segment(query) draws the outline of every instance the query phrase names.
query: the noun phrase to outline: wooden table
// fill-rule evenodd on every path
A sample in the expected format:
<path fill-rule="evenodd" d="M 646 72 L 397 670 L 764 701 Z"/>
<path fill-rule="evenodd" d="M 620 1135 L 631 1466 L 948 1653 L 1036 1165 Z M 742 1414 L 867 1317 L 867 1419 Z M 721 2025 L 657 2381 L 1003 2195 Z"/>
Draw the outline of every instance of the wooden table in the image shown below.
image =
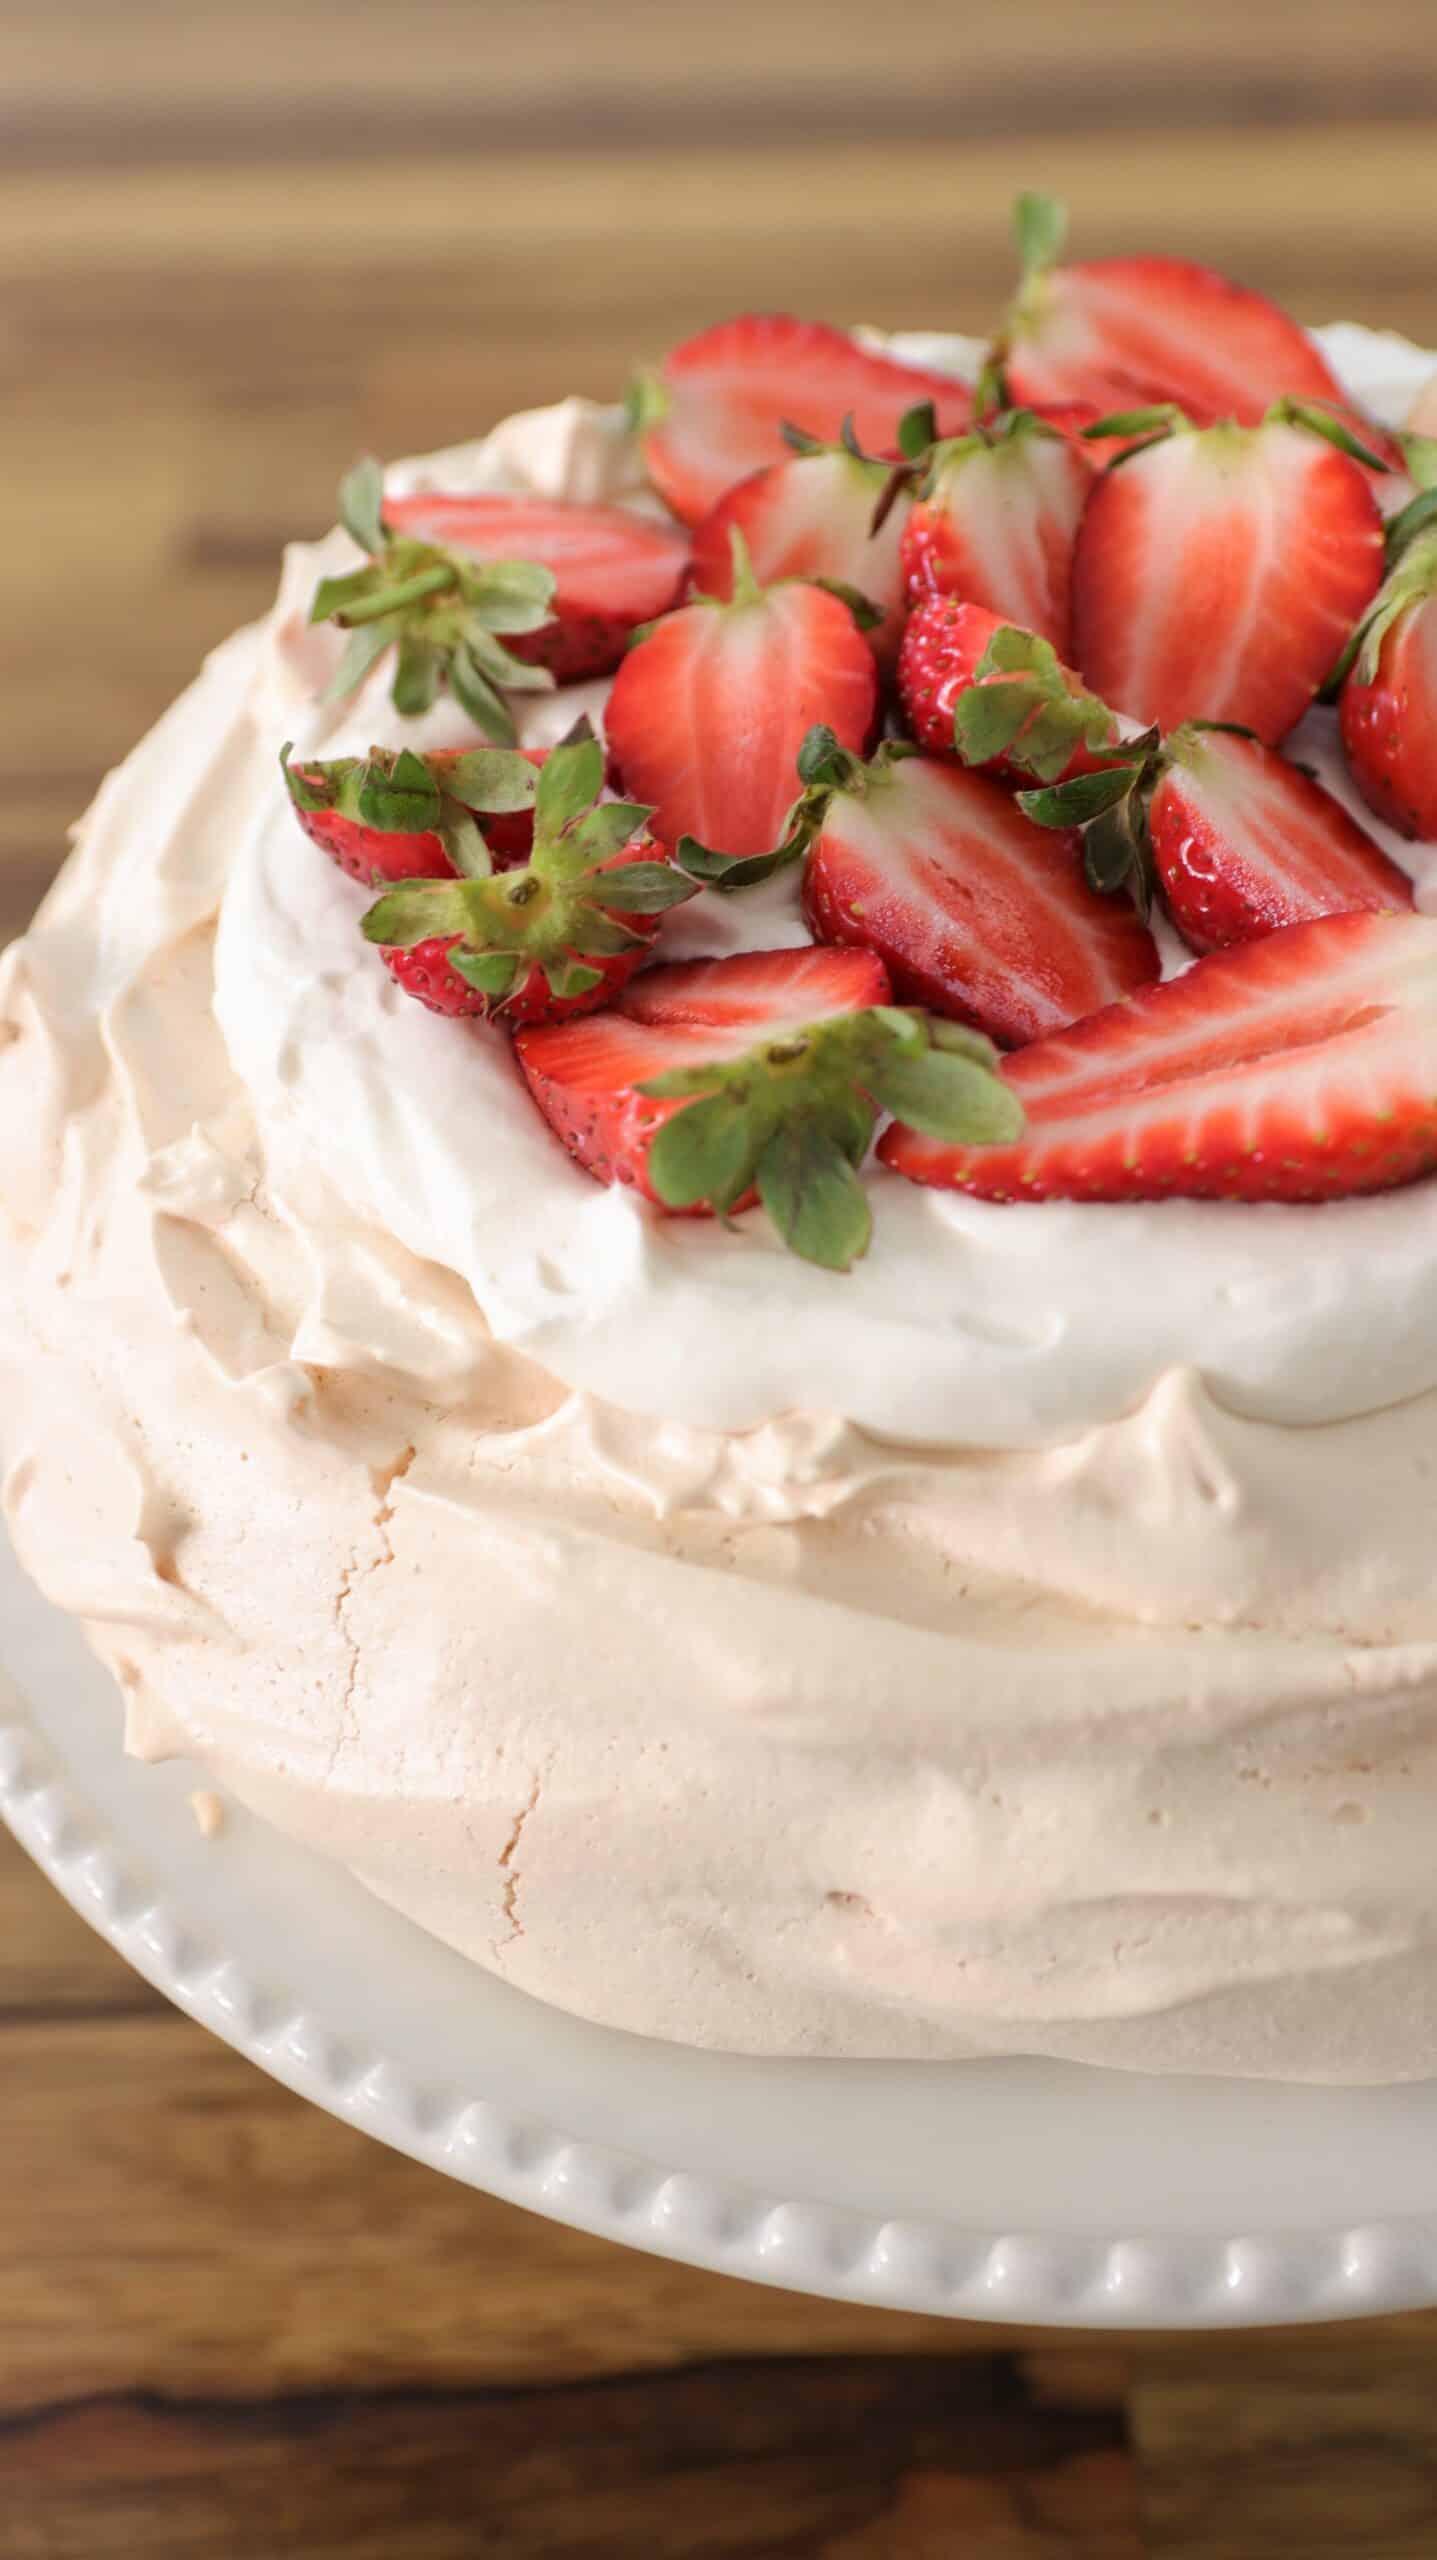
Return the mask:
<path fill-rule="evenodd" d="M 900 13 L 841 4 L 498 8 L 257 0 L 234 12 L 156 0 L 0 4 L 0 448 L 5 496 L 0 934 L 22 923 L 95 781 L 187 677 L 204 647 L 267 600 L 282 539 L 327 523 L 336 474 L 355 452 L 435 445 L 569 387 L 616 392 L 633 358 L 741 304 L 982 330 L 1006 289 L 1005 204 L 1019 183 L 1066 191 L 1088 250 L 1154 245 L 1230 264 L 1314 319 L 1345 310 L 1437 342 L 1437 97 L 1431 0 L 1284 9 L 1213 0 L 1200 12 L 1035 0 L 1007 13 L 910 0 Z M 0 1867 L 0 2560 L 553 2560 L 812 2555 L 812 2560 L 1259 2560 L 1431 2560 L 1437 2549 L 1436 2318 L 1238 2340 L 1106 2342 L 962 2328 L 808 2302 L 663 2265 L 484 2202 L 312 2112 L 163 2006 L 75 1921 L 6 1843 Z"/>

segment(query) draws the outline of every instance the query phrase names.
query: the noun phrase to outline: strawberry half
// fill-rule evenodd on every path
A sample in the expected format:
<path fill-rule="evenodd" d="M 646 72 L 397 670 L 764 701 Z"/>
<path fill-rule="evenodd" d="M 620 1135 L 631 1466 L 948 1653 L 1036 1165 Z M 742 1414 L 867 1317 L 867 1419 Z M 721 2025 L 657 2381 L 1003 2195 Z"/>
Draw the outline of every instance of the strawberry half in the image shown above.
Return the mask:
<path fill-rule="evenodd" d="M 1437 486 L 1420 494 L 1388 530 L 1388 555 L 1393 564 L 1370 615 L 1358 634 L 1339 697 L 1340 728 L 1349 770 L 1366 800 L 1381 818 L 1408 837 L 1437 838 Z"/>
<path fill-rule="evenodd" d="M 788 430 L 795 451 L 739 482 L 700 523 L 693 536 L 692 580 L 697 591 L 725 601 L 733 595 L 732 532 L 739 530 L 756 578 L 764 587 L 791 579 L 821 582 L 850 591 L 877 609 L 880 618 L 866 634 L 879 663 L 891 667 L 902 635 L 902 573 L 899 555 L 909 500 L 901 490 L 875 529 L 875 519 L 893 476 L 890 463 L 868 457 L 849 443 L 822 445 L 795 429 Z"/>
<path fill-rule="evenodd" d="M 475 835 L 495 869 L 528 859 L 533 839 L 533 810 L 538 773 L 549 751 L 489 749 L 432 751 L 422 757 L 413 751 L 373 748 L 366 757 L 295 762 L 287 744 L 280 759 L 291 801 L 304 831 L 344 872 L 364 886 L 458 873 L 476 864 Z"/>
<path fill-rule="evenodd" d="M 1078 534 L 1073 565 L 1075 656 L 1087 683 L 1126 714 L 1169 730 L 1190 719 L 1238 723 L 1275 745 L 1298 720 L 1327 679 L 1382 575 L 1382 526 L 1376 502 L 1345 433 L 1324 413 L 1283 404 L 1256 426 L 1218 425 L 1199 430 L 1172 411 L 1137 413 L 1122 423 L 1149 438 L 1103 474 L 1093 488 Z"/>
<path fill-rule="evenodd" d="M 891 1006 L 886 971 L 871 954 L 809 948 L 693 962 L 649 971 L 606 1013 L 557 1028 L 520 1032 L 515 1053 L 537 1105 L 574 1159 L 601 1182 L 630 1184 L 663 1210 L 728 1216 L 760 1199 L 789 1249 L 826 1268 L 846 1269 L 867 1249 L 872 1212 L 859 1174 L 881 1109 L 903 1112 L 929 1129 L 962 1130 L 969 1145 L 1012 1138 L 1021 1116 L 994 1073 L 994 1054 L 978 1036 Z"/>
<path fill-rule="evenodd" d="M 805 745 L 804 770 L 813 776 L 801 813 L 809 835 L 803 894 L 805 914 L 819 941 L 864 947 L 882 958 L 898 996 L 978 1027 L 1006 1046 L 1030 1041 L 1158 978 L 1157 949 L 1132 907 L 1097 896 L 1084 878 L 1078 838 L 1047 833 L 1024 816 L 1009 794 L 983 776 L 888 745 L 865 766 L 820 732 Z"/>
<path fill-rule="evenodd" d="M 986 607 L 935 593 L 917 604 L 909 617 L 898 664 L 898 690 L 907 725 L 914 739 L 930 753 L 955 756 L 1007 779 L 1040 774 L 1055 780 L 1091 770 L 1118 737 L 1117 724 L 1107 706 L 1085 690 L 1078 674 L 1060 663 L 1050 643 L 1005 621 Z"/>
<path fill-rule="evenodd" d="M 936 445 L 927 463 L 902 536 L 902 567 L 907 592 L 913 601 L 930 592 L 958 595 L 1048 639 L 1061 654 L 1071 654 L 1071 568 L 1076 533 L 1093 482 L 1093 467 L 1077 442 L 1029 411 L 1002 412 L 964 437 Z"/>
<path fill-rule="evenodd" d="M 326 699 L 342 698 L 356 688 L 388 650 L 396 651 L 390 698 L 401 715 L 416 716 L 429 710 L 445 686 L 485 737 L 512 745 L 516 728 L 504 694 L 551 689 L 555 678 L 545 665 L 528 663 L 504 645 L 505 636 L 531 639 L 552 621 L 555 580 L 550 570 L 531 560 L 466 558 L 391 524 L 379 462 L 369 459 L 356 466 L 340 487 L 339 513 L 346 531 L 371 560 L 363 569 L 321 580 L 311 604 L 310 623 L 332 621 L 350 636 Z"/>
<path fill-rule="evenodd" d="M 1258 937 L 1291 924 L 1345 912 L 1411 910 L 1413 885 L 1317 781 L 1248 734 L 1192 722 L 1162 741 L 1154 731 L 1138 739 L 1100 774 L 1018 795 L 1018 807 L 1040 823 L 1060 828 L 1085 824 L 1085 861 L 1089 882 L 1106 894 L 1128 885 L 1145 913 L 1154 876 L 1161 884 L 1172 919 L 1190 947 L 1201 953 Z"/>
<path fill-rule="evenodd" d="M 1145 256 L 1059 265 L 1066 231 L 1066 210 L 1052 198 L 1029 194 L 1018 198 L 1014 226 L 1023 269 L 1019 292 L 999 334 L 999 349 L 1010 397 L 1024 405 L 1088 401 L 1101 413 L 1172 401 L 1202 425 L 1222 419 L 1254 424 L 1283 395 L 1326 402 L 1351 415 L 1341 384 L 1306 332 L 1270 300 L 1208 268 L 1179 259 Z"/>
<path fill-rule="evenodd" d="M 783 838 L 800 745 L 814 723 L 825 723 L 850 748 L 862 747 L 874 723 L 877 690 L 873 657 L 847 605 L 817 586 L 791 583 L 760 589 L 753 577 L 741 534 L 732 529 L 733 591 L 729 602 L 700 599 L 666 618 L 633 647 L 617 675 L 604 717 L 611 757 L 625 787 L 654 805 L 654 832 L 671 847 L 687 836 L 727 857 L 768 856 Z"/>
<path fill-rule="evenodd" d="M 619 663 L 634 628 L 664 613 L 677 601 L 688 566 L 688 543 L 682 532 L 619 507 L 565 503 L 526 496 L 423 493 L 385 499 L 384 521 L 394 535 L 436 545 L 480 562 L 534 562 L 553 576 L 552 619 L 512 643 L 515 657 L 548 669 L 559 684 L 572 683 L 608 673 Z"/>
<path fill-rule="evenodd" d="M 379 946 L 397 982 L 431 1009 L 447 1015 L 504 1015 L 514 1023 L 560 1020 L 600 1004 L 625 983 L 649 952 L 663 911 L 695 894 L 694 884 L 673 868 L 645 831 L 650 810 L 627 803 L 600 803 L 604 753 L 591 731 L 552 749 L 536 779 L 532 851 L 526 864 L 495 877 L 481 839 L 448 842 L 445 847 L 461 876 L 403 883 L 384 892 L 362 920 L 365 937 Z M 517 753 L 510 759 L 516 795 L 534 769 Z"/>
<path fill-rule="evenodd" d="M 640 378 L 631 397 L 631 414 L 642 438 L 645 463 L 654 486 L 676 515 L 688 524 L 698 524 L 736 482 L 782 456 L 782 428 L 789 420 L 820 441 L 836 442 L 846 418 L 867 451 L 885 452 L 895 447 L 899 418 L 916 403 L 932 400 L 942 433 L 960 432 L 972 414 L 972 392 L 950 376 L 909 367 L 868 349 L 839 330 L 781 315 L 749 315 L 718 325 L 672 350 L 656 373 Z"/>
<path fill-rule="evenodd" d="M 1293 926 L 1198 961 L 1189 971 L 1017 1053 L 1001 1072 L 1027 1115 L 1021 1143 L 987 1152 L 944 1146 L 910 1127 L 890 1128 L 880 1146 L 882 1161 L 910 1179 L 996 1201 L 1124 1201 L 1186 1197 L 1262 1202 L 1326 1200 L 1403 1185 L 1437 1169 L 1437 922 L 1420 916 L 1348 914 Z"/>

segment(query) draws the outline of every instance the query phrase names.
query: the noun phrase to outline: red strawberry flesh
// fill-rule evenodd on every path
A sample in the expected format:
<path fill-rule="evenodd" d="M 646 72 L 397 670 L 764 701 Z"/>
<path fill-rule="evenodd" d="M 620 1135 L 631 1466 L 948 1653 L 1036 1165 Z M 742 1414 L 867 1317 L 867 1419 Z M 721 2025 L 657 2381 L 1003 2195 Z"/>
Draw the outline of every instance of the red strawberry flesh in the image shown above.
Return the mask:
<path fill-rule="evenodd" d="M 617 663 L 632 629 L 668 610 L 677 600 L 688 566 L 688 541 L 679 529 L 619 507 L 559 502 L 525 496 L 425 492 L 385 499 L 385 521 L 393 530 L 486 561 L 523 559 L 549 569 L 555 577 L 554 620 L 536 632 L 510 636 L 508 645 L 521 659 L 550 667 L 559 681 L 576 681 L 608 671 Z"/>
<path fill-rule="evenodd" d="M 1201 953 L 1330 913 L 1409 910 L 1414 896 L 1410 880 L 1372 841 L 1331 794 L 1292 763 L 1253 740 L 1216 731 L 1180 731 L 1168 743 L 1168 758 L 1149 805 L 1148 822 L 1154 860 L 1174 922 L 1191 947 Z"/>
<path fill-rule="evenodd" d="M 644 432 L 644 455 L 654 486 L 679 518 L 696 525 L 736 482 L 783 455 L 782 427 L 790 422 L 822 441 L 837 442 L 845 419 L 851 417 L 858 442 L 870 453 L 892 452 L 899 420 L 910 407 L 932 400 L 942 433 L 960 432 L 972 414 L 972 394 L 949 375 L 909 367 L 864 347 L 842 331 L 782 315 L 749 315 L 718 325 L 672 350 L 658 373 L 659 398 L 664 414 Z"/>
<path fill-rule="evenodd" d="M 917 756 L 869 768 L 863 792 L 836 792 L 807 860 L 803 900 L 810 926 L 822 941 L 864 946 L 882 957 L 899 997 L 976 1026 L 1007 1046 L 1033 1040 L 1157 978 L 1160 964 L 1152 939 L 1128 903 L 1101 897 L 1086 884 L 1077 837 L 1042 829 L 1025 818 L 1005 791 L 981 775 Z"/>
<path fill-rule="evenodd" d="M 1354 914 L 1295 925 L 1200 961 L 1182 975 L 1017 1053 L 1002 1070 L 1028 1116 L 1020 1143 L 981 1151 L 941 1146 L 895 1124 L 881 1142 L 882 1161 L 911 1179 L 993 1200 L 1131 1201 L 1181 1197 L 1294 1203 L 1334 1199 L 1407 1183 L 1437 1168 L 1437 921 L 1418 916 Z"/>

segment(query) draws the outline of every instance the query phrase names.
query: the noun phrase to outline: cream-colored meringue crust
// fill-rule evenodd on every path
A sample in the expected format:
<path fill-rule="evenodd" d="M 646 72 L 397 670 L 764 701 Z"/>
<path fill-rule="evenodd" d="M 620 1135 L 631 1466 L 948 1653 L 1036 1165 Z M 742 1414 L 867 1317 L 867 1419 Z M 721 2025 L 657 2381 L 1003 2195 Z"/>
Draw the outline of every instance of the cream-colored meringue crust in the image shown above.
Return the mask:
<path fill-rule="evenodd" d="M 282 804 L 276 750 L 399 735 L 376 687 L 341 714 L 313 710 L 332 644 L 302 625 L 314 553 L 296 559 L 269 624 L 233 639 L 103 790 L 35 929 L 0 965 L 4 1506 L 23 1561 L 117 1671 L 137 1752 L 192 1754 L 225 1790 L 352 1867 L 390 1901 L 521 1987 L 613 2025 L 752 2052 L 945 2057 L 1023 2050 L 1129 2065 L 1366 2080 L 1437 2071 L 1437 1604 L 1428 1552 L 1437 1431 L 1437 1187 L 1333 1211 L 1019 1212 L 932 1204 L 885 1178 L 875 1249 L 857 1287 L 781 1260 L 760 1228 L 671 1227 L 582 1181 L 527 1112 L 498 1037 L 433 1023 L 399 999 L 353 929 L 360 896 L 306 845 Z M 574 402 L 409 474 L 610 495 L 629 467 L 614 419 Z M 1355 387 L 1398 415 L 1430 359 L 1343 331 L 1336 350 Z M 683 937 L 799 938 L 775 896 L 679 920 Z M 540 709 L 552 735 L 573 716 L 573 695 Z M 459 734 L 441 710 L 420 742 Z"/>

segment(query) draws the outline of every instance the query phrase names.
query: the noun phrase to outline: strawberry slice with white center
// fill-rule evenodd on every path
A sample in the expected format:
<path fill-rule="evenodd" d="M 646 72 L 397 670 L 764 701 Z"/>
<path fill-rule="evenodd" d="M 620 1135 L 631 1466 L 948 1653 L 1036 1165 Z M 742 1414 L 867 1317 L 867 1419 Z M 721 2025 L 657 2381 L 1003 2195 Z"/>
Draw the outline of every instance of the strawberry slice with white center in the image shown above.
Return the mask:
<path fill-rule="evenodd" d="M 739 482 L 698 525 L 693 536 L 692 577 L 696 590 L 723 600 L 732 596 L 734 577 L 731 535 L 738 528 L 757 579 L 763 586 L 793 579 L 828 582 L 850 590 L 876 608 L 882 618 L 866 634 L 880 665 L 892 666 L 903 633 L 901 547 L 909 499 L 901 490 L 875 530 L 875 516 L 889 488 L 893 467 L 843 445 L 823 446 L 795 432 L 796 452 Z"/>
<path fill-rule="evenodd" d="M 894 450 L 899 420 L 914 404 L 932 400 L 941 432 L 960 433 L 972 415 L 972 391 L 950 376 L 897 363 L 836 329 L 783 315 L 746 315 L 716 326 L 672 350 L 658 370 L 637 383 L 630 403 L 652 483 L 676 515 L 689 525 L 700 522 L 736 482 L 783 455 L 783 425 L 790 421 L 818 440 L 835 443 L 848 419 L 859 443 L 871 453 Z"/>
<path fill-rule="evenodd" d="M 538 773 L 549 751 L 488 749 L 432 751 L 420 757 L 415 751 L 372 748 L 366 757 L 294 762 L 288 744 L 280 754 L 286 785 L 302 829 L 343 871 L 364 886 L 462 873 L 463 869 L 504 868 L 529 859 Z"/>
<path fill-rule="evenodd" d="M 1437 485 L 1419 495 L 1388 529 L 1388 553 L 1393 567 L 1356 639 L 1339 698 L 1340 727 L 1349 770 L 1369 805 L 1392 826 L 1409 837 L 1437 838 Z M 1437 451 L 1434 447 L 1429 466 L 1437 480 Z"/>
<path fill-rule="evenodd" d="M 422 492 L 384 500 L 384 522 L 393 534 L 454 551 L 481 562 L 522 561 L 537 563 L 555 579 L 550 622 L 510 642 L 514 656 L 549 669 L 561 684 L 605 674 L 618 664 L 634 628 L 665 613 L 677 600 L 688 566 L 688 542 L 682 531 L 618 507 L 558 502 L 531 496 Z"/>
<path fill-rule="evenodd" d="M 1299 324 L 1265 297 L 1206 267 L 1175 258 L 1138 255 L 1059 265 L 1066 227 L 1066 210 L 1052 198 L 1026 194 L 1015 207 L 1015 230 L 1024 269 L 1020 289 L 998 339 L 1011 398 L 1029 404 L 1090 401 L 1100 414 L 1170 400 L 1204 425 L 1223 418 L 1254 424 L 1275 400 L 1287 396 L 1332 403 L 1350 415 L 1350 404 L 1329 364 Z"/>
<path fill-rule="evenodd" d="M 1049 833 L 1023 816 L 1010 795 L 979 774 L 887 746 L 866 766 L 828 740 L 806 742 L 803 770 L 814 776 L 799 818 L 809 837 L 803 894 L 806 917 L 820 941 L 864 947 L 881 957 L 899 996 L 978 1027 L 1006 1046 L 1031 1041 L 1157 978 L 1161 964 L 1153 941 L 1131 906 L 1098 896 L 1084 878 L 1078 838 Z"/>
<path fill-rule="evenodd" d="M 1277 409 L 1256 426 L 1225 424 L 1198 430 L 1168 413 L 1130 422 L 1158 433 L 1103 474 L 1092 490 L 1079 531 L 1073 561 L 1074 651 L 1086 683 L 1129 716 L 1170 729 L 1189 719 L 1238 723 L 1275 745 L 1299 719 L 1329 675 L 1378 586 L 1383 558 L 1382 525 L 1368 480 L 1351 455 L 1330 443 L 1320 414 Z"/>
<path fill-rule="evenodd" d="M 881 1160 L 912 1180 L 994 1201 L 1136 1201 L 1181 1197 L 1250 1202 L 1317 1202 L 1401 1186 L 1437 1169 L 1437 921 L 1415 915 L 1348 914 L 1293 926 L 1200 960 L 1188 971 L 1020 1052 L 1003 1066 L 1003 1077 L 1027 1116 L 1020 1143 L 987 1151 L 944 1145 L 909 1127 L 892 1127 L 881 1140 Z"/>
<path fill-rule="evenodd" d="M 960 596 L 1048 639 L 1061 655 L 1071 655 L 1071 569 L 1078 527 L 1093 483 L 1093 470 L 1080 445 L 1030 412 L 1003 413 L 965 437 L 938 445 L 929 459 L 903 534 L 902 563 L 907 592 L 913 601 L 932 591 Z"/>
<path fill-rule="evenodd" d="M 725 856 L 766 856 L 780 843 L 794 794 L 797 753 L 810 726 L 824 722 L 852 749 L 864 745 L 874 723 L 877 693 L 874 659 L 847 605 L 818 586 L 794 583 L 761 589 L 753 578 L 740 534 L 730 532 L 736 563 L 731 601 L 700 599 L 666 618 L 632 648 L 618 674 L 604 715 L 610 755 L 625 788 L 654 806 L 653 832 L 671 847 L 687 836 Z"/>
<path fill-rule="evenodd" d="M 1192 722 L 1163 739 L 1149 731 L 1093 775 L 1018 795 L 1018 805 L 1031 819 L 1055 828 L 1085 826 L 1085 866 L 1091 883 L 1106 894 L 1129 886 L 1145 911 L 1154 880 L 1161 884 L 1173 922 L 1190 946 L 1201 954 L 1323 916 L 1355 911 L 1401 912 L 1413 906 L 1413 886 L 1332 795 L 1305 772 L 1247 734 Z"/>
<path fill-rule="evenodd" d="M 676 870 L 647 834 L 647 808 L 602 800 L 603 750 L 588 728 L 548 752 L 533 793 L 533 845 L 528 861 L 497 876 L 480 834 L 446 836 L 445 845 L 455 876 L 403 881 L 385 891 L 361 920 L 365 938 L 378 946 L 397 983 L 434 1012 L 450 1016 L 503 1016 L 512 1023 L 553 1022 L 593 1008 L 617 991 L 649 955 L 663 912 L 695 895 L 695 885 Z M 515 797 L 535 778 L 527 760 L 516 752 L 508 757 Z"/>
<path fill-rule="evenodd" d="M 1201 953 L 1326 915 L 1357 911 L 1404 911 L 1413 905 L 1413 885 L 1330 792 L 1275 751 L 1250 738 L 1190 725 L 1167 739 L 1146 815 L 1153 859 L 1174 923 L 1192 948 Z"/>
<path fill-rule="evenodd" d="M 539 1109 L 576 1161 L 600 1182 L 628 1184 L 670 1212 L 730 1216 L 760 1199 L 789 1249 L 827 1269 L 844 1270 L 867 1249 L 872 1213 L 859 1173 L 882 1108 L 974 1144 L 1009 1140 L 1021 1125 L 1021 1113 L 994 1073 L 995 1055 L 978 1036 L 894 1007 L 885 970 L 872 954 L 811 949 L 752 953 L 655 969 L 636 981 L 610 1010 L 581 1022 L 518 1034 L 515 1053 Z"/>
<path fill-rule="evenodd" d="M 914 739 L 931 754 L 954 756 L 1004 778 L 1039 775 L 1054 780 L 1094 770 L 1104 748 L 1117 744 L 1118 726 L 1109 707 L 1087 692 L 1074 670 L 1060 663 L 1050 643 L 977 604 L 935 592 L 915 605 L 907 624 L 898 664 L 898 690 L 906 722 Z"/>

